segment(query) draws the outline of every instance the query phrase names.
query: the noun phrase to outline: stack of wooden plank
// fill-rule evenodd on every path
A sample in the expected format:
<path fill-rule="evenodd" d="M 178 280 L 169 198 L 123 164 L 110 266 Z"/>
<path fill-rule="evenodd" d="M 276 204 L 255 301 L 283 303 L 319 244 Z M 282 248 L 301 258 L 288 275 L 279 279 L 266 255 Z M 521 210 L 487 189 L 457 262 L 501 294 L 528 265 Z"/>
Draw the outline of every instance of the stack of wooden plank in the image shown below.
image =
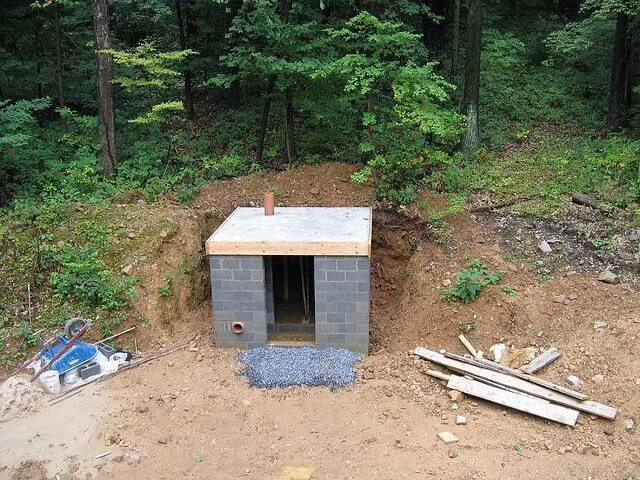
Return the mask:
<path fill-rule="evenodd" d="M 444 354 L 419 347 L 414 350 L 414 354 L 432 363 L 445 367 L 455 373 L 450 374 L 429 370 L 430 375 L 447 381 L 447 387 L 479 398 L 567 425 L 575 426 L 580 412 L 613 420 L 617 413 L 617 408 L 589 400 L 586 395 L 523 372 L 509 368 L 498 363 L 480 358 L 472 358 L 451 353 Z"/>

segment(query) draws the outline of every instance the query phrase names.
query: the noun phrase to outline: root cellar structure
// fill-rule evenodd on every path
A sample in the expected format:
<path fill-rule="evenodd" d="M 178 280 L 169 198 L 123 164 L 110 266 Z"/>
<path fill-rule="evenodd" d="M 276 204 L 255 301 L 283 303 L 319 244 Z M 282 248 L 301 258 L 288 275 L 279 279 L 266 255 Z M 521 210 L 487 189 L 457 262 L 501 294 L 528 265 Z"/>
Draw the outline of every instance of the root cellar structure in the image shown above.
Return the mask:
<path fill-rule="evenodd" d="M 369 344 L 370 267 L 372 211 L 367 207 L 338 207 L 334 208 L 302 207 L 274 208 L 274 215 L 266 215 L 262 208 L 240 208 L 234 211 L 206 242 L 206 250 L 210 264 L 216 345 L 249 348 L 267 344 L 310 343 L 367 353 Z"/>

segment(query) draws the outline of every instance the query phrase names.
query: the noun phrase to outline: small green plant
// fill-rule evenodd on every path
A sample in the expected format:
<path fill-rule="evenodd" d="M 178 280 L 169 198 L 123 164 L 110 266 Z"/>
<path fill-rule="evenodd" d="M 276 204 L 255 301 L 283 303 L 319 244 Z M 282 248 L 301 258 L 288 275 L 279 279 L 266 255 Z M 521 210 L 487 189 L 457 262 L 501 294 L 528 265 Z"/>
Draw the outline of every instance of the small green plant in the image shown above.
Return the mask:
<path fill-rule="evenodd" d="M 508 285 L 501 285 L 501 287 L 500 287 L 502 292 L 510 296 L 516 296 L 518 295 L 518 291 L 514 288 Z"/>
<path fill-rule="evenodd" d="M 461 302 L 467 304 L 476 299 L 487 285 L 494 285 L 503 279 L 505 274 L 501 271 L 490 273 L 486 265 L 478 259 L 475 258 L 470 261 L 469 267 L 457 273 L 456 282 L 454 288 L 447 288 L 443 289 L 442 294 L 445 300 L 450 301 Z"/>
<path fill-rule="evenodd" d="M 171 274 L 164 275 L 163 284 L 157 289 L 159 297 L 163 299 L 171 298 L 174 295 L 173 278 Z"/>
<path fill-rule="evenodd" d="M 464 334 L 465 333 L 471 332 L 477 328 L 478 324 L 476 319 L 474 319 L 468 322 L 459 322 L 458 324 L 458 328 L 459 332 Z"/>

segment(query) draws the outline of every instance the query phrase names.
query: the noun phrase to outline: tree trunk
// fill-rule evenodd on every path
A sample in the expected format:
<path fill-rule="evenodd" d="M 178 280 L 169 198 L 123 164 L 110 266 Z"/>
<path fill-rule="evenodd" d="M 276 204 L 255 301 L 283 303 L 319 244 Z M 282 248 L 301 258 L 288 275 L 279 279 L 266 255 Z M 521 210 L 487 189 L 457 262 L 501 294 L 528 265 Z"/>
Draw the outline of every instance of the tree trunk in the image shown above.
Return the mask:
<path fill-rule="evenodd" d="M 263 163 L 263 155 L 266 142 L 266 138 L 268 123 L 272 92 L 273 92 L 275 81 L 275 77 L 271 76 L 268 81 L 262 114 L 260 128 L 260 132 L 258 140 L 257 153 L 257 163 L 261 166 Z"/>
<path fill-rule="evenodd" d="M 285 151 L 285 156 L 287 164 L 290 165 L 293 163 L 295 155 L 295 149 L 294 130 L 292 93 L 291 89 L 288 85 L 284 92 L 284 129 Z"/>
<path fill-rule="evenodd" d="M 469 0 L 467 20 L 467 38 L 465 68 L 463 101 L 462 106 L 462 114 L 466 116 L 467 126 L 464 142 L 464 147 L 467 152 L 471 152 L 479 147 L 479 94 L 480 72 L 481 40 L 481 0 Z"/>
<path fill-rule="evenodd" d="M 630 61 L 629 22 L 627 13 L 621 12 L 617 14 L 613 54 L 608 123 L 614 129 L 619 129 L 625 126 L 625 107 L 629 105 L 630 93 L 629 77 L 630 71 Z"/>
<path fill-rule="evenodd" d="M 444 46 L 446 35 L 446 25 L 445 18 L 447 1 L 443 0 L 423 0 L 424 4 L 429 8 L 431 15 L 435 15 L 441 18 L 438 22 L 425 13 L 422 14 L 422 35 L 425 48 L 432 52 L 440 52 Z"/>
<path fill-rule="evenodd" d="M 64 81 L 63 62 L 61 40 L 62 33 L 60 27 L 60 8 L 56 6 L 54 20 L 55 26 L 56 46 L 55 44 L 56 54 L 56 62 L 58 94 L 58 106 L 63 109 L 65 105 L 64 92 Z"/>
<path fill-rule="evenodd" d="M 187 64 L 183 72 L 184 86 L 185 108 L 186 114 L 189 119 L 193 118 L 194 114 L 192 87 L 192 72 Z M 181 50 L 187 50 L 187 34 L 188 36 L 187 27 L 188 27 L 187 20 L 187 14 L 183 15 L 181 4 L 183 0 L 175 0 L 175 5 L 179 31 L 179 39 Z"/>
<path fill-rule="evenodd" d="M 459 48 L 459 36 L 460 10 L 460 6 L 461 0 L 454 0 L 453 12 L 452 31 L 452 56 L 450 74 L 450 78 L 451 82 L 455 82 L 455 79 L 457 75 L 457 68 Z"/>
<path fill-rule="evenodd" d="M 114 111 L 113 90 L 111 82 L 113 61 L 112 56 L 101 52 L 109 47 L 109 21 L 107 0 L 94 0 L 94 23 L 97 54 L 97 95 L 99 140 L 100 148 L 98 159 L 107 178 L 114 178 L 117 165 L 117 155 L 115 141 L 115 130 Z"/>

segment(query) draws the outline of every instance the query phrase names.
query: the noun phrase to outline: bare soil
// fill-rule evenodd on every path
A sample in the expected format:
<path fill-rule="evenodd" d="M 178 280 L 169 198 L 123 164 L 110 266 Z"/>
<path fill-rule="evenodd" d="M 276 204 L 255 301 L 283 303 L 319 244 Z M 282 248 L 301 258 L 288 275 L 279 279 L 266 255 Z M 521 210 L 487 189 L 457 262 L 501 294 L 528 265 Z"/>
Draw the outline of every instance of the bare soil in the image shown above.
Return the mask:
<path fill-rule="evenodd" d="M 0 478 L 146 478 L 347 479 L 452 478 L 457 479 L 560 478 L 627 479 L 640 477 L 640 446 L 637 429 L 626 430 L 624 420 L 640 421 L 640 299 L 632 274 L 619 286 L 596 282 L 601 263 L 575 265 L 580 256 L 580 242 L 555 244 L 550 258 L 537 249 L 539 230 L 520 223 L 514 232 L 499 214 L 459 215 L 451 219 L 452 237 L 442 246 L 419 224 L 420 211 L 391 210 L 375 204 L 371 185 L 358 186 L 347 181 L 356 166 L 329 164 L 274 174 L 261 173 L 240 179 L 209 184 L 189 208 L 174 207 L 176 232 L 165 241 L 156 256 L 135 266 L 144 287 L 134 309 L 149 319 L 137 334 L 141 356 L 150 354 L 160 345 L 176 344 L 199 335 L 189 348 L 129 371 L 30 416 L 0 423 Z M 203 241 L 236 205 L 259 205 L 265 190 L 276 190 L 278 201 L 288 205 L 375 205 L 372 275 L 371 354 L 359 364 L 357 383 L 335 392 L 320 388 L 252 389 L 238 373 L 235 351 L 216 348 L 212 341 L 206 265 L 201 255 Z M 520 347 L 559 347 L 564 356 L 537 375 L 564 385 L 569 374 L 584 380 L 583 390 L 595 400 L 616 405 L 621 411 L 614 422 L 582 415 L 576 428 L 565 427 L 469 398 L 454 404 L 440 382 L 427 377 L 406 352 L 418 346 L 462 352 L 457 336 L 462 331 L 485 353 L 497 341 Z M 466 305 L 444 302 L 441 291 L 472 258 L 479 258 L 492 269 L 507 272 L 503 283 L 518 291 L 514 297 L 502 291 L 499 285 L 487 287 L 476 301 Z M 167 271 L 181 272 L 175 304 L 156 297 Z M 444 445 L 435 434 L 451 430 L 460 440 L 455 446 Z M 442 199 L 424 194 L 423 202 L 438 206 Z M 468 425 L 455 426 L 456 414 L 468 416 Z M 542 278 L 539 261 L 554 265 Z M 594 321 L 606 322 L 606 328 L 595 331 Z"/>

